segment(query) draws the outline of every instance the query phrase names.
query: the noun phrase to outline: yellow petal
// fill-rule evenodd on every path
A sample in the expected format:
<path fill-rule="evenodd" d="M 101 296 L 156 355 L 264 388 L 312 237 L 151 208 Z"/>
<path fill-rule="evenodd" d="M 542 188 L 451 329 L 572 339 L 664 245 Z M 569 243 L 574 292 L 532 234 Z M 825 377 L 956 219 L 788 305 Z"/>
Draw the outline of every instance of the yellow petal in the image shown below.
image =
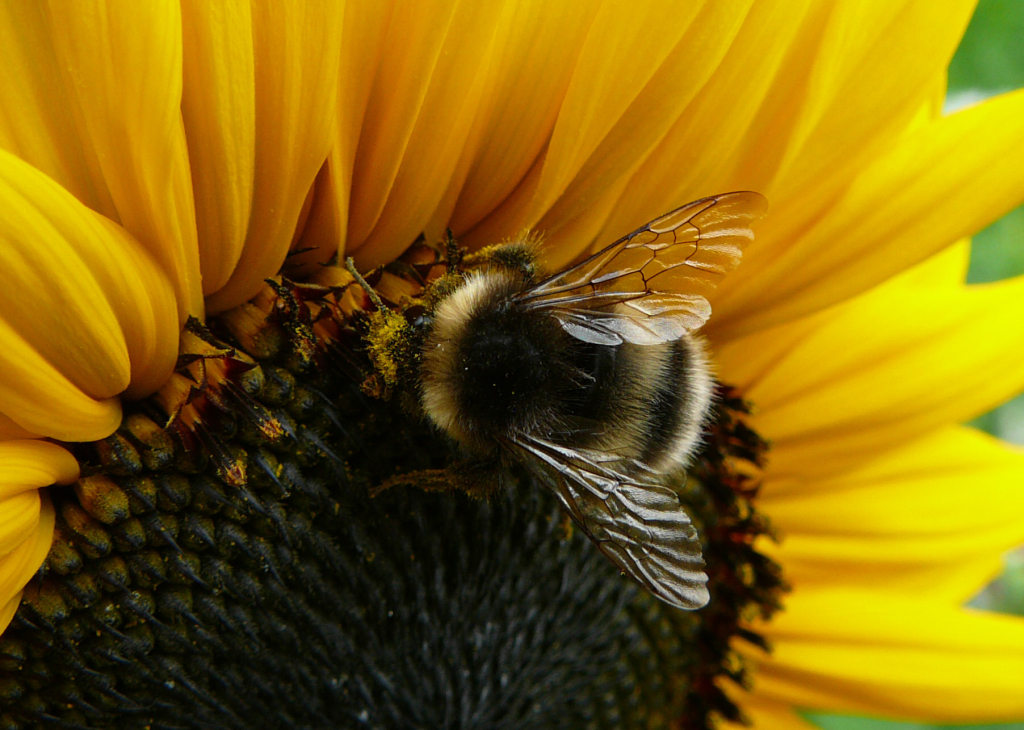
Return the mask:
<path fill-rule="evenodd" d="M 308 213 L 299 217 L 305 222 L 300 236 L 292 243 L 290 252 L 282 268 L 282 274 L 293 280 L 299 280 L 313 277 L 330 260 L 344 253 L 343 216 L 347 211 L 347 207 L 341 206 L 342 192 L 337 172 L 340 168 L 340 151 L 335 147 L 317 175 L 309 198 Z"/>
<path fill-rule="evenodd" d="M 551 234 L 548 245 L 568 252 L 581 242 L 593 241 L 601 229 L 597 227 L 588 235 L 581 235 L 572 223 L 582 218 L 602 226 L 624 196 L 618 193 L 614 198 L 604 198 L 604 191 L 617 188 L 627 196 L 635 195 L 632 177 L 680 119 L 693 113 L 693 99 L 740 55 L 737 51 L 744 41 L 738 35 L 752 12 L 749 3 L 737 2 L 727 3 L 716 2 L 705 5 L 677 46 L 661 66 L 616 125 L 594 150 L 560 198 L 544 214 L 536 227 Z M 687 79 L 684 86 L 679 79 Z"/>
<path fill-rule="evenodd" d="M 743 337 L 739 340 L 731 340 L 717 331 L 714 315 L 701 332 L 712 342 L 720 375 L 724 381 L 744 389 L 764 377 L 789 350 L 819 328 L 833 316 L 835 312 L 827 311 Z M 970 239 L 964 239 L 893 279 L 887 286 L 931 286 L 959 288 L 965 282 L 970 259 Z M 913 291 L 908 290 L 906 297 L 914 296 Z M 736 346 L 740 340 L 743 344 L 743 350 Z"/>
<path fill-rule="evenodd" d="M 544 263 L 551 271 L 557 271 L 573 263 L 588 242 L 596 239 L 629 182 L 628 178 L 624 177 L 609 183 L 601 196 L 590 201 L 591 211 L 586 215 L 581 215 L 568 222 L 560 222 L 557 231 L 552 235 L 544 238 Z M 537 230 L 547 230 L 545 227 Z"/>
<path fill-rule="evenodd" d="M 22 488 L 18 493 L 0 497 L 0 525 L 4 525 L 0 533 L 0 561 L 20 545 L 33 534 L 38 525 L 40 503 L 37 489 Z M 10 485 L 0 485 L 0 490 Z"/>
<path fill-rule="evenodd" d="M 109 397 L 126 389 L 130 378 L 127 352 L 117 320 L 104 292 L 93 277 L 81 277 L 78 272 L 90 270 L 88 255 L 103 252 L 101 243 L 88 240 L 103 237 L 97 219 L 50 180 L 10 154 L 0 153 L 0 197 L 4 202 L 5 215 L 0 223 L 6 256 L 0 289 L 0 311 L 5 322 L 46 358 L 61 368 L 82 390 L 96 397 Z"/>
<path fill-rule="evenodd" d="M 51 443 L 31 440 L 0 442 L 0 562 L 32 536 L 38 527 L 40 504 L 38 488 L 56 483 L 66 484 L 76 479 L 79 473 L 78 464 L 69 452 Z M 0 602 L 7 599 L 0 586 Z"/>
<path fill-rule="evenodd" d="M 0 496 L 8 493 L 6 485 L 17 485 L 34 488 L 56 484 L 66 485 L 76 480 L 79 475 L 78 463 L 69 452 L 53 443 L 37 440 L 20 440 L 0 442 Z"/>
<path fill-rule="evenodd" d="M 169 276 L 178 299 L 179 315 L 202 315 L 201 285 L 188 153 L 181 116 L 182 59 L 180 10 L 177 3 L 105 2 L 86 0 L 70 6 L 55 2 L 49 7 L 49 38 L 80 139 L 94 149 L 96 163 L 114 205 L 118 222 L 143 244 Z"/>
<path fill-rule="evenodd" d="M 603 243 L 686 200 L 727 189 L 754 189 L 768 195 L 772 209 L 768 220 L 759 227 L 757 245 L 744 256 L 751 263 L 760 254 L 772 262 L 772 241 L 788 244 L 829 205 L 856 172 L 881 151 L 919 115 L 922 106 L 934 110 L 934 90 L 957 43 L 973 3 L 965 1 L 946 4 L 941 14 L 926 2 L 878 3 L 843 2 L 805 6 L 758 4 L 753 12 L 764 17 L 736 42 L 737 52 L 759 49 L 770 67 L 762 68 L 756 55 L 750 56 L 728 77 L 729 57 L 685 117 L 635 175 L 597 244 Z M 724 282 L 729 295 L 719 292 L 715 299 L 727 303 L 737 296 L 745 297 L 750 287 L 741 269 Z M 757 36 L 756 30 L 794 12 L 806 15 L 774 36 Z M 747 266 L 747 272 L 760 274 L 761 264 Z M 907 57 L 907 47 L 914 47 L 912 60 Z"/>
<path fill-rule="evenodd" d="M 750 727 L 760 730 L 820 730 L 817 726 L 801 717 L 795 709 L 786 703 L 775 701 L 756 694 L 756 679 L 755 677 L 754 694 L 739 689 L 727 682 L 722 682 L 722 687 L 749 720 L 750 724 L 723 723 L 722 727 L 739 728 Z"/>
<path fill-rule="evenodd" d="M 1024 541 L 1024 454 L 987 435 L 965 427 L 954 426 L 942 429 L 833 476 L 821 478 L 775 477 L 770 469 L 758 503 L 784 537 L 781 546 L 765 548 L 785 566 L 787 580 L 799 590 L 807 586 L 852 586 L 920 596 L 932 596 L 951 603 L 966 601 L 998 573 L 1003 553 Z"/>
<path fill-rule="evenodd" d="M 932 88 L 944 87 L 945 70 L 974 9 L 974 0 L 943 0 L 940 12 L 934 2 L 914 0 L 895 3 L 840 2 L 832 4 L 812 61 L 801 54 L 790 57 L 792 65 L 779 74 L 779 84 L 792 83 L 794 78 L 807 79 L 799 110 L 790 118 L 784 114 L 785 102 L 779 104 L 782 115 L 773 119 L 775 124 L 752 130 L 760 139 L 749 146 L 739 169 L 752 169 L 767 163 L 771 168 L 770 193 L 780 201 L 805 201 L 822 187 L 823 177 L 845 180 L 887 145 L 924 106 L 932 118 L 939 116 L 943 94 L 933 93 Z M 775 140 L 774 148 L 784 155 L 778 162 L 763 153 L 769 140 Z M 891 73 L 897 63 L 900 73 Z"/>
<path fill-rule="evenodd" d="M 679 47 L 702 7 L 697 3 L 678 4 L 667 0 L 630 6 L 607 3 L 598 11 L 579 56 L 546 153 L 544 169 L 531 206 L 535 211 L 546 211 L 563 192 L 619 121 L 628 122 L 627 114 L 632 108 L 637 120 L 660 116 L 664 125 L 678 114 L 663 84 L 678 73 L 677 68 L 665 68 L 661 78 L 656 78 L 671 53 Z M 695 69 L 684 88 L 673 89 L 683 97 L 682 107 L 702 84 L 732 39 L 737 23 L 721 17 L 705 36 L 723 36 L 719 48 L 713 48 L 712 57 Z M 737 4 L 730 8 L 741 19 L 745 13 L 745 4 Z M 641 95 L 649 87 L 658 92 L 647 99 Z M 594 79 L 602 79 L 604 83 L 595 85 Z M 661 102 L 651 109 L 653 101 Z"/>
<path fill-rule="evenodd" d="M 514 231 L 533 225 L 551 235 L 582 215 L 601 223 L 608 212 L 590 207 L 599 200 L 609 203 L 608 190 L 623 183 L 676 122 L 684 116 L 729 49 L 738 45 L 740 24 L 755 22 L 747 13 L 750 3 L 741 1 L 703 4 L 654 3 L 641 6 L 603 4 L 584 40 L 549 143 L 540 161 L 501 206 L 466 236 L 471 245 L 489 244 Z M 548 246 L 557 250 L 558 261 L 572 257 L 592 241 L 553 237 Z M 650 37 L 658 42 L 643 42 Z"/>
<path fill-rule="evenodd" d="M 255 149 L 255 94 L 252 22 L 249 2 L 204 2 L 200 0 L 185 0 L 181 5 L 184 67 L 182 112 L 189 153 L 195 202 L 203 293 L 208 294 L 221 288 L 227 281 L 239 259 L 248 229 L 253 192 Z"/>
<path fill-rule="evenodd" d="M 364 44 L 380 50 L 380 56 L 371 55 L 367 62 L 377 62 L 372 88 L 365 92 L 362 86 L 348 91 L 357 99 L 368 92 L 354 163 L 347 237 L 349 249 L 355 249 L 369 236 L 381 215 L 418 119 L 449 28 L 454 20 L 457 4 L 454 0 L 433 0 L 429 2 L 406 4 L 391 15 L 383 33 L 384 43 L 371 44 L 375 37 L 371 35 Z M 370 67 L 355 66 L 363 61 L 347 55 L 345 60 L 353 65 L 346 69 L 349 73 L 369 73 Z M 351 144 L 351 129 L 341 129 L 340 134 Z M 343 112 L 343 120 L 348 126 L 357 121 Z M 373 23 L 379 30 L 382 18 Z"/>
<path fill-rule="evenodd" d="M 29 431 L 21 426 L 4 414 L 0 412 L 0 442 L 14 440 L 39 438 L 40 435 Z"/>
<path fill-rule="evenodd" d="M 0 117 L 0 147 L 26 160 L 58 182 L 90 208 L 116 219 L 117 212 L 100 169 L 95 150 L 84 130 L 78 128 L 78 121 L 55 54 L 47 10 L 43 4 L 8 0 L 0 4 L 0 68 L 4 69 L 5 80 L 0 86 L 0 108 L 5 112 Z"/>
<path fill-rule="evenodd" d="M 594 247 L 609 243 L 630 230 L 683 203 L 726 190 L 759 186 L 734 185 L 732 172 L 744 147 L 746 138 L 766 103 L 788 54 L 809 44 L 799 31 L 814 32 L 824 23 L 822 6 L 802 2 L 759 2 L 754 4 L 725 56 L 711 77 L 653 150 L 631 176 Z"/>
<path fill-rule="evenodd" d="M 922 129 L 914 129 L 859 174 L 845 194 L 808 230 L 776 244 L 774 227 L 787 225 L 786 220 L 772 221 L 774 210 L 758 233 L 763 252 L 752 251 L 735 280 L 726 282 L 715 311 L 718 329 L 739 334 L 783 322 L 857 294 L 984 226 L 1024 200 L 1024 170 L 1006 150 L 1018 149 L 1024 141 L 1024 92 L 1015 92 L 936 121 Z"/>
<path fill-rule="evenodd" d="M 0 151 L 0 193 L 6 214 L 0 222 L 0 230 L 8 256 L 0 299 L 1 316 L 80 387 L 94 397 L 106 397 L 128 389 L 129 394 L 145 394 L 158 388 L 169 375 L 176 357 L 178 327 L 174 313 L 174 296 L 166 277 L 152 259 L 124 229 L 85 207 L 50 179 L 14 156 Z"/>
<path fill-rule="evenodd" d="M 838 590 L 796 591 L 770 624 L 761 628 L 773 646 L 772 658 L 763 661 L 757 675 L 756 694 L 800 708 L 854 713 L 889 718 L 954 723 L 1011 721 L 1024 716 L 1024 618 L 992 614 L 879 591 Z"/>
<path fill-rule="evenodd" d="M 503 46 L 495 55 L 491 74 L 493 81 L 485 99 L 488 111 L 476 122 L 482 126 L 480 144 L 451 214 L 450 225 L 458 236 L 476 225 L 505 199 L 522 180 L 548 142 L 577 65 L 579 55 L 600 7 L 600 3 L 547 3 L 542 1 L 521 3 L 512 8 L 513 13 L 497 32 Z"/>
<path fill-rule="evenodd" d="M 5 630 L 16 613 L 21 601 L 22 592 L 18 591 L 6 604 L 0 605 L 0 631 Z"/>
<path fill-rule="evenodd" d="M 120 227 L 85 207 L 57 184 L 13 155 L 0 151 L 0 197 L 6 214 L 0 220 L 0 238 L 6 254 L 0 277 L 0 324 L 4 346 L 0 351 L 0 392 L 0 410 L 28 431 L 71 440 L 101 437 L 115 411 L 106 400 L 126 390 L 135 396 L 154 391 L 170 375 L 176 356 L 177 308 L 169 281 L 145 251 Z"/>
<path fill-rule="evenodd" d="M 775 361 L 745 385 L 746 394 L 759 408 L 753 422 L 761 434 L 773 441 L 772 469 L 778 473 L 827 474 L 909 440 L 943 424 L 967 420 L 1018 393 L 1024 385 L 1024 373 L 1018 366 L 1024 356 L 1024 324 L 1018 314 L 1024 302 L 1024 278 L 977 287 L 911 286 L 896 282 L 876 289 L 838 308 L 776 330 L 784 345 L 773 350 Z M 723 380 L 731 383 L 732 366 L 761 342 L 771 340 L 771 331 L 721 344 L 717 350 Z"/>
<path fill-rule="evenodd" d="M 297 258 L 297 270 L 304 275 L 311 273 L 311 262 L 326 262 L 332 255 L 344 253 L 347 247 L 349 208 L 352 191 L 354 166 L 365 114 L 378 67 L 386 48 L 389 55 L 408 46 L 408 38 L 386 42 L 394 3 L 383 0 L 370 3 L 346 2 L 344 12 L 335 137 L 327 162 L 318 174 L 314 199 L 307 226 L 296 248 L 313 250 Z M 415 12 L 416 5 L 406 4 L 401 12 Z M 389 88 L 385 96 L 397 92 L 397 88 Z"/>
<path fill-rule="evenodd" d="M 240 259 L 226 284 L 206 299 L 210 312 L 220 312 L 247 301 L 264 286 L 264 279 L 276 275 L 287 255 L 303 205 L 315 178 L 331 148 L 335 127 L 343 7 L 334 0 L 313 2 L 257 3 L 252 7 L 253 49 L 255 57 L 255 159 L 253 196 L 247 237 Z"/>
<path fill-rule="evenodd" d="M 51 502 L 45 494 L 39 491 L 28 493 L 35 505 L 27 509 L 35 515 L 34 527 L 21 543 L 10 552 L 0 558 L 0 634 L 8 626 L 16 611 L 22 590 L 41 565 L 49 550 L 54 529 L 55 515 Z"/>
<path fill-rule="evenodd" d="M 465 176 L 468 163 L 480 139 L 480 128 L 472 125 L 485 111 L 481 109 L 481 99 L 490 84 L 494 57 L 501 48 L 498 32 L 512 6 L 504 2 L 470 3 L 458 4 L 443 35 L 443 52 L 438 53 L 430 70 L 425 73 L 426 88 L 417 110 L 417 115 L 401 150 L 401 160 L 388 186 L 386 200 L 368 235 L 355 225 L 364 225 L 364 218 L 358 212 L 366 194 L 378 194 L 383 191 L 359 186 L 353 190 L 353 226 L 348 240 L 361 267 L 370 267 L 384 263 L 398 256 L 426 227 L 450 189 L 456 192 Z M 372 170 L 364 168 L 362 157 L 357 157 L 355 181 L 375 180 Z M 374 84 L 381 94 L 392 90 L 380 80 Z M 406 23 L 406 12 L 399 12 L 393 17 Z M 385 155 L 384 162 L 396 159 Z"/>
<path fill-rule="evenodd" d="M 104 438 L 116 429 L 121 419 L 121 406 L 119 397 L 95 399 L 84 393 L 41 356 L 4 322 L 0 322 L 0 412 L 24 431 L 64 441 L 86 441 Z"/>
<path fill-rule="evenodd" d="M 151 394 L 161 387 L 170 375 L 175 363 L 179 328 L 174 323 L 175 303 L 172 285 L 152 259 L 123 228 L 101 217 L 98 222 L 116 245 L 111 247 L 107 260 L 110 264 L 103 268 L 95 267 L 95 276 L 115 311 L 127 347 L 131 370 L 131 379 L 123 394 L 130 398 L 140 398 Z"/>

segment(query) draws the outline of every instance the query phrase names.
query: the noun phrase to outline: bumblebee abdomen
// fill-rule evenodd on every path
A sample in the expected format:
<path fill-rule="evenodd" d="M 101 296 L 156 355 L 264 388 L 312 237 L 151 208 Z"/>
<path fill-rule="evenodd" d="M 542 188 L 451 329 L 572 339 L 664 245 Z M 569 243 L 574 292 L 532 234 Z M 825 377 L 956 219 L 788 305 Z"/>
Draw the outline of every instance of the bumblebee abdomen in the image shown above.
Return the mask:
<path fill-rule="evenodd" d="M 616 346 L 586 345 L 592 353 L 588 358 L 589 384 L 579 389 L 566 408 L 567 423 L 579 426 L 567 429 L 568 434 L 577 433 L 576 439 L 566 445 L 611 452 L 638 461 L 659 472 L 666 472 L 686 465 L 699 443 L 703 423 L 711 402 L 713 385 L 703 347 L 699 340 L 686 336 L 678 340 L 654 345 L 623 344 Z"/>
<path fill-rule="evenodd" d="M 643 424 L 646 439 L 638 460 L 662 473 L 688 465 L 700 442 L 704 423 L 712 401 L 713 383 L 702 341 L 688 336 L 684 337 L 666 345 L 662 367 L 663 377 L 649 382 L 645 399 L 648 403 Z"/>

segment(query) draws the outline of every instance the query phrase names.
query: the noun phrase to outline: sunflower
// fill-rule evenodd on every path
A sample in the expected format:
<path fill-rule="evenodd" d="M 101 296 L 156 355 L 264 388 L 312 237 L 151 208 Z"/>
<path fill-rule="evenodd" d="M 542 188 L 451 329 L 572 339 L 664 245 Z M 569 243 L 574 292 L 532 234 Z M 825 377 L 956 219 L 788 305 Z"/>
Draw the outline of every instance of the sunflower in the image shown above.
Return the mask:
<path fill-rule="evenodd" d="M 801 709 L 945 722 L 990 722 L 1024 718 L 1024 621 L 963 607 L 998 572 L 1002 552 L 1024 541 L 1024 455 L 961 424 L 1022 390 L 1024 280 L 966 287 L 967 237 L 1024 200 L 1024 168 L 1013 153 L 1024 139 L 1024 94 L 1014 92 L 944 117 L 945 72 L 974 3 L 769 1 L 605 3 L 179 3 L 4 4 L 0 13 L 0 187 L 3 260 L 0 275 L 0 721 L 9 728 L 61 721 L 75 727 L 271 727 L 337 725 L 393 727 L 700 727 L 720 716 L 761 726 L 805 726 Z M 705 613 L 668 610 L 619 578 L 533 489 L 491 503 L 397 487 L 370 501 L 365 492 L 411 469 L 449 465 L 446 442 L 351 378 L 366 316 L 338 255 L 349 256 L 396 308 L 416 292 L 447 230 L 470 252 L 529 228 L 543 233 L 545 263 L 555 270 L 681 203 L 729 190 L 759 190 L 772 206 L 742 264 L 716 291 L 706 335 L 723 395 L 701 459 L 680 493 L 702 528 L 713 599 Z"/>

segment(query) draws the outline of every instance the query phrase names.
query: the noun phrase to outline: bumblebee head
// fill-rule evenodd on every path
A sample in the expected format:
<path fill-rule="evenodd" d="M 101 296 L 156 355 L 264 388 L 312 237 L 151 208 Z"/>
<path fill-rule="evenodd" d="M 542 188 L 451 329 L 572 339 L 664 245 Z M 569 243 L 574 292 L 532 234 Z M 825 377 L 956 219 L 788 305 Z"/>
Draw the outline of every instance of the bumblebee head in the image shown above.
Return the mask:
<path fill-rule="evenodd" d="M 538 232 L 526 229 L 505 242 L 488 246 L 467 255 L 463 258 L 463 263 L 469 267 L 484 266 L 491 270 L 503 271 L 511 276 L 521 278 L 524 286 L 533 285 L 543 278 L 545 273 L 539 262 L 542 242 L 542 237 Z"/>

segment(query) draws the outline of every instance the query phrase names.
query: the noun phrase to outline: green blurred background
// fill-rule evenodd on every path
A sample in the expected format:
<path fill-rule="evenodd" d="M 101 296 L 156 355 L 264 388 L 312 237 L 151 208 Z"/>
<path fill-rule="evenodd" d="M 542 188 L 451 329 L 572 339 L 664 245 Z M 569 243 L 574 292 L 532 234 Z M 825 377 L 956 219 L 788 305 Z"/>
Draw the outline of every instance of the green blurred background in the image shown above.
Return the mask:
<path fill-rule="evenodd" d="M 974 17 L 950 66 L 946 109 L 948 113 L 989 97 L 1024 86 L 1024 0 L 980 0 Z M 974 236 L 968 279 L 969 283 L 984 283 L 1024 274 L 1024 205 Z M 1005 573 L 972 602 L 974 606 L 1024 616 L 1024 549 L 1007 556 Z M 1024 445 L 1024 395 L 971 422 L 977 427 L 1011 442 Z M 846 716 L 805 713 L 805 717 L 825 730 L 926 730 L 935 726 Z M 955 726 L 962 728 L 985 728 L 989 730 L 1024 730 L 1023 722 L 980 726 Z M 1024 693 L 1024 676 L 1020 684 Z"/>

